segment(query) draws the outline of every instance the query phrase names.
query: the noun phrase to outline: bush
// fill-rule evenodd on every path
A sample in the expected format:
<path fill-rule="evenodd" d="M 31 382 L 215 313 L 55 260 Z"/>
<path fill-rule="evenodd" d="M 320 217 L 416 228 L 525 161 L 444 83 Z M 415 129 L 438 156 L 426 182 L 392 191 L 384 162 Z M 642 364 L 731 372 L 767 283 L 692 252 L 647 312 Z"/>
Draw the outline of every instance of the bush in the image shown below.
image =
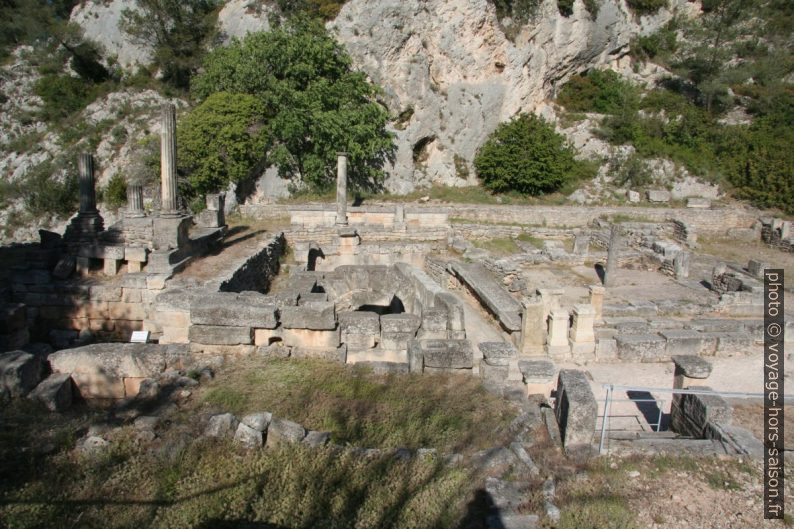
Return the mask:
<path fill-rule="evenodd" d="M 653 59 L 669 55 L 675 52 L 678 47 L 677 35 L 675 25 L 672 21 L 651 35 L 639 36 L 631 41 L 631 54 L 636 58 L 643 60 Z"/>
<path fill-rule="evenodd" d="M 574 154 L 563 136 L 555 132 L 554 128 L 543 119 L 533 115 L 523 114 L 499 126 L 480 149 L 474 162 L 478 175 L 488 189 L 499 192 L 514 191 L 532 195 L 538 195 L 555 191 L 573 178 L 573 174 L 579 170 L 580 163 L 574 159 Z"/>
<path fill-rule="evenodd" d="M 44 104 L 41 114 L 41 119 L 48 121 L 53 121 L 62 119 L 85 108 L 97 96 L 96 86 L 79 78 L 61 74 L 57 75 L 53 74 L 44 76 L 37 80 L 34 86 L 34 92 L 43 99 Z"/>
<path fill-rule="evenodd" d="M 541 0 L 492 0 L 495 7 L 499 19 L 509 17 L 519 24 L 524 24 L 535 14 Z"/>
<path fill-rule="evenodd" d="M 609 114 L 615 114 L 626 106 L 634 103 L 638 96 L 638 89 L 631 83 L 622 79 L 620 75 L 610 70 L 591 70 L 585 74 L 572 77 L 562 88 L 556 100 L 569 111 L 580 112 L 593 112 Z"/>
<path fill-rule="evenodd" d="M 124 206 L 127 202 L 127 183 L 122 173 L 115 173 L 109 180 L 107 185 L 102 191 L 102 201 L 108 206 L 115 209 Z"/>
<path fill-rule="evenodd" d="M 76 212 L 79 200 L 77 174 L 72 163 L 67 164 L 63 180 L 59 180 L 54 177 L 57 165 L 51 161 L 46 161 L 29 170 L 21 186 L 22 190 L 21 194 L 26 210 L 35 217 L 40 217 L 46 215 L 55 215 L 61 217 L 68 217 Z"/>
<path fill-rule="evenodd" d="M 573 6 L 576 0 L 557 0 L 557 4 L 558 10 L 562 15 L 568 17 L 573 13 Z"/>
<path fill-rule="evenodd" d="M 668 0 L 626 0 L 629 7 L 631 9 L 636 13 L 642 15 L 655 14 L 659 9 L 668 7 Z"/>
<path fill-rule="evenodd" d="M 336 17 L 346 0 L 277 0 L 277 4 L 282 13 L 287 16 L 304 13 L 321 18 L 324 20 L 330 20 Z"/>
<path fill-rule="evenodd" d="M 180 169 L 187 173 L 192 188 L 201 195 L 226 188 L 229 183 L 243 181 L 263 157 L 266 140 L 266 132 L 261 121 L 264 114 L 264 104 L 252 95 L 219 92 L 210 96 L 184 118 L 178 131 L 180 151 Z"/>

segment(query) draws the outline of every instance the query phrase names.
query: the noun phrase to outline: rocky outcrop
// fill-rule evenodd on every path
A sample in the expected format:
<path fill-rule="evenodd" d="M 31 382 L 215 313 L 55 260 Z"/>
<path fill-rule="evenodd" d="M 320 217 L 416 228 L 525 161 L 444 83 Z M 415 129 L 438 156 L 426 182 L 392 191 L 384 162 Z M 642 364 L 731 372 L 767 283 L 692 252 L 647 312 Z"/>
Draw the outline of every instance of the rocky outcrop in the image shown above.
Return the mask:
<path fill-rule="evenodd" d="M 328 27 L 353 57 L 354 64 L 385 89 L 385 101 L 395 118 L 394 130 L 398 149 L 394 166 L 389 168 L 388 189 L 400 193 L 428 184 L 467 185 L 477 183 L 472 162 L 478 148 L 499 123 L 522 111 L 539 111 L 569 76 L 600 64 L 625 69 L 629 40 L 638 33 L 652 33 L 679 11 L 690 12 L 698 6 L 684 0 L 670 0 L 671 9 L 640 18 L 631 13 L 622 0 L 603 0 L 594 20 L 581 1 L 575 1 L 571 16 L 561 16 L 555 0 L 543 0 L 533 18 L 523 27 L 506 33 L 517 33 L 512 40 L 507 37 L 492 3 L 486 0 L 349 0 Z M 76 8 L 71 17 L 85 29 L 87 36 L 101 42 L 109 54 L 117 54 L 121 63 L 147 60 L 149 51 L 130 45 L 117 28 L 122 4 L 133 4 L 128 0 L 113 0 L 109 2 L 88 2 Z M 271 3 L 230 0 L 219 13 L 219 26 L 226 39 L 269 29 L 268 17 L 274 9 Z M 285 186 L 271 175 L 263 176 L 254 199 L 264 201 L 275 195 L 284 195 Z"/>

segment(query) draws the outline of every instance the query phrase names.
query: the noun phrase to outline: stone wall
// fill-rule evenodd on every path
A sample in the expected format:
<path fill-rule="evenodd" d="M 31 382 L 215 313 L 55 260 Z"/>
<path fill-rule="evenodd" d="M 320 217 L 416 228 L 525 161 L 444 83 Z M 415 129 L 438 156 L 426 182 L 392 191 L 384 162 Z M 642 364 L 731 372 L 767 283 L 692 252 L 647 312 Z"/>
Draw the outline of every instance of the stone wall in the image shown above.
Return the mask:
<path fill-rule="evenodd" d="M 248 291 L 267 292 L 274 277 L 278 274 L 280 259 L 286 249 L 286 241 L 282 233 L 275 236 L 259 251 L 249 257 L 232 272 L 230 276 L 221 279 L 219 290 L 223 292 L 237 292 Z"/>
<path fill-rule="evenodd" d="M 423 212 L 447 215 L 451 218 L 467 219 L 475 223 L 486 223 L 497 224 L 501 223 L 530 225 L 544 227 L 568 228 L 589 226 L 597 219 L 613 216 L 632 217 L 655 223 L 664 222 L 670 219 L 676 219 L 687 224 L 698 233 L 709 234 L 725 234 L 729 228 L 749 228 L 757 218 L 752 211 L 737 208 L 715 209 L 664 208 L 648 207 L 621 207 L 599 206 L 588 207 L 574 206 L 516 206 L 465 204 L 443 205 L 425 205 L 415 204 L 405 205 L 406 222 L 411 214 Z M 259 218 L 269 218 L 284 217 L 294 210 L 308 211 L 307 206 L 285 205 L 243 205 L 240 210 L 244 215 Z M 332 205 L 314 205 L 315 210 L 332 211 Z M 394 208 L 394 204 L 382 207 Z"/>

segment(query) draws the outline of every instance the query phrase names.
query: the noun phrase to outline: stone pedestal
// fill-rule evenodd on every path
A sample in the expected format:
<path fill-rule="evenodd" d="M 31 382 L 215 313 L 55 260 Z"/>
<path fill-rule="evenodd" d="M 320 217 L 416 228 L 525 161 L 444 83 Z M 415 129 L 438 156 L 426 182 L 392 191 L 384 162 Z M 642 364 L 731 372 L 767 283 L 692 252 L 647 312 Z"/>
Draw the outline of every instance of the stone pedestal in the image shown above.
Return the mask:
<path fill-rule="evenodd" d="M 575 236 L 573 250 L 574 255 L 587 256 L 588 254 L 590 238 L 589 235 L 583 234 L 579 234 Z"/>
<path fill-rule="evenodd" d="M 606 267 L 605 268 L 604 286 L 609 287 L 614 287 L 617 283 L 617 273 L 619 265 L 618 262 L 622 242 L 621 225 L 614 224 L 611 228 Z"/>
<path fill-rule="evenodd" d="M 544 318 L 544 306 L 543 301 L 539 298 L 525 299 L 523 305 L 520 353 L 523 356 L 533 356 L 542 354 L 545 341 L 546 331 L 546 322 Z"/>
<path fill-rule="evenodd" d="M 573 306 L 573 315 L 570 333 L 571 348 L 573 356 L 588 355 L 593 355 L 595 352 L 595 337 L 593 329 L 595 317 L 595 310 L 591 305 L 579 304 Z"/>
<path fill-rule="evenodd" d="M 569 312 L 562 309 L 556 309 L 550 312 L 549 322 L 548 343 L 547 349 L 548 355 L 554 358 L 563 358 L 570 355 L 570 350 L 568 336 Z"/>
<path fill-rule="evenodd" d="M 547 359 L 542 357 L 537 357 L 519 361 L 519 366 L 528 395 L 542 395 L 546 398 L 550 397 L 551 392 L 556 386 L 557 369 L 554 363 Z"/>
<path fill-rule="evenodd" d="M 589 287 L 590 297 L 590 304 L 593 308 L 595 312 L 595 322 L 600 323 L 603 318 L 603 308 L 605 289 L 603 286 L 597 285 L 592 285 Z"/>
<path fill-rule="evenodd" d="M 225 207 L 225 193 L 218 193 L 216 194 L 208 194 L 206 197 L 206 209 L 198 214 L 195 221 L 200 225 L 205 227 L 216 228 L 226 226 L 224 209 Z"/>
<path fill-rule="evenodd" d="M 404 206 L 400 204 L 395 206 L 394 229 L 397 231 L 406 231 L 405 215 Z"/>
<path fill-rule="evenodd" d="M 675 276 L 676 280 L 682 280 L 689 277 L 690 253 L 682 251 L 675 256 L 674 261 L 674 268 Z"/>
<path fill-rule="evenodd" d="M 96 207 L 93 157 L 89 154 L 82 154 L 78 157 L 80 208 L 78 213 L 71 221 L 64 234 L 64 240 L 68 242 L 77 242 L 94 240 L 104 228 L 103 220 Z"/>
<path fill-rule="evenodd" d="M 552 311 L 561 307 L 561 302 L 564 291 L 563 289 L 536 289 L 544 305 L 544 321 L 547 320 Z"/>
<path fill-rule="evenodd" d="M 161 215 L 153 219 L 153 231 L 154 235 L 153 244 L 155 250 L 171 250 L 186 247 L 189 243 L 189 237 L 188 232 L 192 222 L 192 217 L 184 215 L 183 216 Z"/>
<path fill-rule="evenodd" d="M 337 166 L 337 204 L 336 225 L 347 225 L 348 221 L 346 207 L 347 209 L 347 153 L 342 152 L 338 153 Z"/>

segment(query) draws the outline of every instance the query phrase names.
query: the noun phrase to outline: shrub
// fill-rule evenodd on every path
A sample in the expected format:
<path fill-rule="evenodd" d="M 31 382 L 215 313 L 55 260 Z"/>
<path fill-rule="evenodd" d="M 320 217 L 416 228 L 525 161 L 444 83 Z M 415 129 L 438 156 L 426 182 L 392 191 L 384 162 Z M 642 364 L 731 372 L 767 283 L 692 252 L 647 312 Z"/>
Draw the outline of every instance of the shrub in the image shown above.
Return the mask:
<path fill-rule="evenodd" d="M 277 4 L 282 13 L 287 16 L 304 13 L 321 18 L 324 20 L 330 20 L 336 17 L 346 0 L 277 0 Z"/>
<path fill-rule="evenodd" d="M 535 14 L 541 0 L 492 0 L 495 7 L 499 19 L 509 17 L 519 24 L 524 24 Z"/>
<path fill-rule="evenodd" d="M 659 9 L 668 7 L 668 0 L 626 0 L 629 7 L 631 9 L 636 13 L 642 15 L 655 14 Z"/>
<path fill-rule="evenodd" d="M 22 195 L 26 210 L 35 217 L 40 217 L 46 215 L 55 215 L 61 217 L 67 217 L 76 211 L 79 199 L 78 190 L 78 179 L 72 163 L 67 164 L 64 176 L 62 180 L 55 179 L 56 165 L 53 161 L 46 161 L 29 170 L 22 184 Z"/>
<path fill-rule="evenodd" d="M 554 191 L 570 180 L 580 164 L 575 160 L 572 149 L 568 146 L 564 137 L 554 131 L 554 128 L 543 119 L 533 115 L 521 114 L 510 121 L 502 124 L 495 130 L 478 152 L 474 162 L 478 174 L 487 188 L 497 192 L 514 191 L 532 195 L 538 195 Z"/>
<path fill-rule="evenodd" d="M 557 0 L 557 4 L 558 10 L 562 15 L 568 17 L 573 13 L 573 6 L 576 0 Z"/>
<path fill-rule="evenodd" d="M 585 74 L 572 77 L 563 87 L 558 96 L 557 101 L 569 111 L 580 112 L 595 112 L 609 114 L 613 114 L 618 112 L 627 105 L 631 104 L 638 98 L 638 89 L 631 83 L 621 78 L 619 74 L 610 70 L 591 70 Z"/>
<path fill-rule="evenodd" d="M 631 54 L 636 58 L 643 60 L 654 59 L 661 56 L 665 56 L 674 53 L 678 47 L 677 35 L 674 23 L 669 23 L 652 34 L 638 37 L 632 40 L 631 45 Z"/>
<path fill-rule="evenodd" d="M 103 189 L 102 196 L 103 202 L 108 206 L 115 209 L 121 207 L 127 203 L 127 183 L 122 173 L 115 173 L 108 182 L 107 186 Z"/>
<path fill-rule="evenodd" d="M 40 117 L 46 121 L 53 121 L 65 118 L 72 114 L 85 108 L 96 96 L 96 86 L 81 79 L 67 75 L 59 75 L 53 74 L 41 77 L 34 85 L 34 92 L 43 99 L 44 104 Z"/>

